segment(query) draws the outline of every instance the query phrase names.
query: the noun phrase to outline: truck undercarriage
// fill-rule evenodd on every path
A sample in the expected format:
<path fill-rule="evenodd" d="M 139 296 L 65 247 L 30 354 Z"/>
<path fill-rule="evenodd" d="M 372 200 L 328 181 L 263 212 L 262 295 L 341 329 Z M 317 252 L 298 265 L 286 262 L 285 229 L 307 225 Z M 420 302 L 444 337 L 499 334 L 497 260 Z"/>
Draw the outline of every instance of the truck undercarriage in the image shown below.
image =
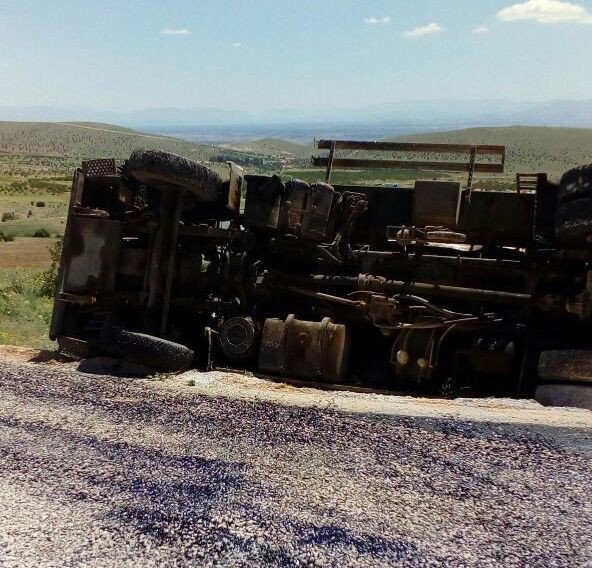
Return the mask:
<path fill-rule="evenodd" d="M 556 185 L 540 174 L 520 178 L 515 192 L 485 191 L 472 188 L 473 174 L 503 172 L 503 147 L 424 145 L 323 141 L 318 146 L 330 152 L 313 163 L 327 168 L 324 182 L 283 181 L 279 176 L 244 175 L 239 167 L 230 163 L 230 180 L 225 182 L 201 164 L 160 152 L 138 150 L 119 168 L 112 159 L 86 162 L 75 173 L 51 330 L 63 350 L 81 354 L 106 353 L 131 359 L 165 370 L 224 367 L 323 383 L 359 385 L 386 390 L 448 394 L 532 396 L 538 387 L 561 395 L 585 384 L 592 364 L 584 355 L 591 348 L 592 278 L 590 273 L 592 216 L 586 213 L 589 167 Z M 470 178 L 464 190 L 458 181 L 417 181 L 412 188 L 380 186 L 345 186 L 329 183 L 333 168 L 379 167 L 467 172 Z M 431 158 L 420 161 L 361 159 L 362 152 L 409 152 Z M 456 162 L 430 161 L 444 152 L 456 156 Z M 337 158 L 338 150 L 349 150 L 349 158 Z"/>

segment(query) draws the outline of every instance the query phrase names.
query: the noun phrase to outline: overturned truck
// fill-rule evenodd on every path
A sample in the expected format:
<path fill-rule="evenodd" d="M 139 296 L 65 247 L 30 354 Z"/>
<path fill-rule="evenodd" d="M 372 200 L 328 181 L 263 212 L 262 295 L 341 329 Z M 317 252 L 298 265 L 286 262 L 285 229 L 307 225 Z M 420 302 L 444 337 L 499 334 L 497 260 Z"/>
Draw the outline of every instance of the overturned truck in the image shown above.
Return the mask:
<path fill-rule="evenodd" d="M 119 168 L 113 160 L 88 160 L 75 172 L 65 233 L 50 334 L 62 350 L 84 356 L 107 354 L 140 362 L 161 370 L 233 368 L 316 383 L 356 385 L 385 390 L 449 394 L 537 396 L 545 403 L 591 405 L 592 375 L 592 165 L 568 171 L 557 185 L 544 174 L 518 175 L 515 191 L 481 190 L 473 187 L 474 174 L 504 172 L 504 147 L 340 141 L 318 141 L 325 155 L 313 158 L 313 166 L 326 168 L 322 182 L 284 181 L 278 176 L 246 175 L 232 162 L 227 182 L 201 164 L 160 151 L 138 150 Z M 414 187 L 347 185 L 330 183 L 335 170 L 379 168 L 467 173 L 466 185 L 447 177 L 414 182 Z"/>

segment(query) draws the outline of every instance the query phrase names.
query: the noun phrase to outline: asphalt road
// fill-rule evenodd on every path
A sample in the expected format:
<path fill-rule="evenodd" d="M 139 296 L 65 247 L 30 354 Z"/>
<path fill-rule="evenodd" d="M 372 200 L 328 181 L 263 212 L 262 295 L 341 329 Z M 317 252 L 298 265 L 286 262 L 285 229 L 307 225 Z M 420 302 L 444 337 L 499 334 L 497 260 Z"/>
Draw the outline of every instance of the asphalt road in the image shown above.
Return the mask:
<path fill-rule="evenodd" d="M 525 427 L 447 419 L 375 415 L 206 396 L 192 391 L 148 387 L 139 381 L 89 376 L 52 367 L 0 363 L 0 566 L 382 566 L 402 565 L 417 566 L 589 566 L 592 558 L 592 464 L 589 456 L 567 449 Z"/>

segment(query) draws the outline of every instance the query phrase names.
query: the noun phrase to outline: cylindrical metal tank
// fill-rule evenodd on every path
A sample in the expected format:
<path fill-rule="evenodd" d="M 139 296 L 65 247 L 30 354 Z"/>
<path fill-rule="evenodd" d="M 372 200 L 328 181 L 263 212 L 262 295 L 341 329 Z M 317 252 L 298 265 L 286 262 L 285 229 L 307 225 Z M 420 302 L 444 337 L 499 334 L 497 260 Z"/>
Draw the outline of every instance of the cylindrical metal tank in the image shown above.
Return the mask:
<path fill-rule="evenodd" d="M 247 189 L 243 222 L 245 227 L 255 229 L 272 230 L 276 230 L 278 227 L 282 198 L 285 188 L 283 183 L 278 176 L 246 175 L 245 180 L 247 185 Z"/>
<path fill-rule="evenodd" d="M 336 382 L 342 379 L 346 372 L 349 355 L 350 338 L 346 325 L 334 324 L 330 318 L 326 318 L 319 322 L 300 321 L 292 314 L 284 321 L 277 319 L 267 319 L 263 329 L 259 354 L 259 367 L 263 372 L 328 382 Z"/>
<path fill-rule="evenodd" d="M 324 183 L 315 183 L 310 186 L 308 197 L 302 219 L 302 225 L 301 234 L 303 238 L 319 242 L 324 240 L 327 232 L 328 224 L 335 192 L 331 185 Z"/>
<path fill-rule="evenodd" d="M 301 235 L 303 215 L 310 187 L 308 183 L 296 179 L 292 179 L 286 183 L 286 188 L 281 208 L 279 228 L 282 233 L 289 234 L 297 236 Z"/>
<path fill-rule="evenodd" d="M 304 181 L 293 179 L 286 183 L 286 189 L 282 203 L 280 216 L 279 227 L 280 232 L 293 235 L 308 240 L 320 242 L 325 238 L 335 191 L 332 186 L 324 183 L 317 183 L 310 185 Z"/>

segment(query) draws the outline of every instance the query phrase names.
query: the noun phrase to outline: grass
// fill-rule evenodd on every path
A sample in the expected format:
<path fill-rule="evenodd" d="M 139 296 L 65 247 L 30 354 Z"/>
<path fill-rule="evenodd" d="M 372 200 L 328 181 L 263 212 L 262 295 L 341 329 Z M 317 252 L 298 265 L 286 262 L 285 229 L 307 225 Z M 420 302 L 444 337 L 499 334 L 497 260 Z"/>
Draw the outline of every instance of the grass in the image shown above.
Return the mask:
<path fill-rule="evenodd" d="M 55 345 L 48 339 L 48 330 L 51 319 L 53 299 L 41 294 L 41 283 L 38 270 L 19 269 L 0 271 L 0 344 L 32 347 L 40 349 L 51 349 Z"/>
<path fill-rule="evenodd" d="M 0 229 L 4 234 L 8 234 L 17 237 L 33 237 L 35 233 L 44 229 L 49 232 L 51 236 L 59 236 L 63 234 L 65 226 L 65 217 L 62 218 L 27 219 L 12 221 L 7 221 L 0 224 Z"/>
<path fill-rule="evenodd" d="M 41 231 L 46 231 L 53 237 L 62 235 L 64 231 L 69 197 L 69 193 L 51 194 L 21 193 L 8 194 L 0 193 L 0 217 L 5 213 L 15 213 L 16 220 L 0 222 L 0 231 L 6 235 L 11 235 L 15 237 L 31 237 Z M 38 206 L 38 202 L 44 202 L 43 208 Z"/>

